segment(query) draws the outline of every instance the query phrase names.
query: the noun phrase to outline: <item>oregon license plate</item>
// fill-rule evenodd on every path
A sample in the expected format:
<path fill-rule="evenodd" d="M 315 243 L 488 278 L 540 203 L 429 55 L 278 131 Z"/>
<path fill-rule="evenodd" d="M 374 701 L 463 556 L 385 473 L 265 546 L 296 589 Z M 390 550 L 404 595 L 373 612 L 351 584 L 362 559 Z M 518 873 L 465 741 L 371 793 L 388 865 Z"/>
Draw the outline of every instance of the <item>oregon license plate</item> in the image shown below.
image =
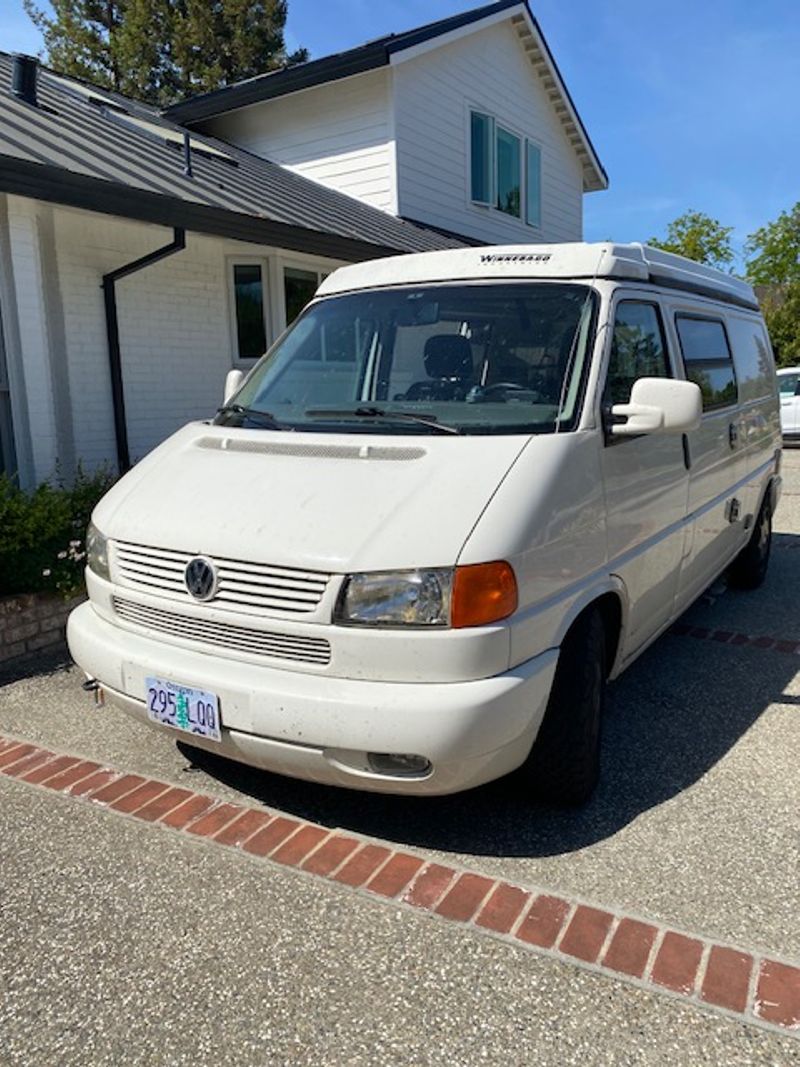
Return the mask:
<path fill-rule="evenodd" d="M 169 726 L 186 733 L 214 740 L 221 741 L 221 737 L 218 698 L 215 694 L 174 683 L 163 679 L 148 677 L 145 681 L 147 697 L 147 716 L 155 723 Z"/>

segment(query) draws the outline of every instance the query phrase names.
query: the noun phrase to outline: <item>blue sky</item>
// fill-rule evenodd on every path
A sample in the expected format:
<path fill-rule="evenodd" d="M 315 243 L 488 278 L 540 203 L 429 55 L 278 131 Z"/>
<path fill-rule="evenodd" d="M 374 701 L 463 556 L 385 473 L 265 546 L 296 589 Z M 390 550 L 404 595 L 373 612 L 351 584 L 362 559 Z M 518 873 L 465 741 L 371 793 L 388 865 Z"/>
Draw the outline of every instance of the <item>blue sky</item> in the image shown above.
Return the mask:
<path fill-rule="evenodd" d="M 533 8 L 612 183 L 608 192 L 589 194 L 585 200 L 585 234 L 587 239 L 639 240 L 663 233 L 668 221 L 689 208 L 705 211 L 735 229 L 735 243 L 740 250 L 748 233 L 800 199 L 800 3 L 788 0 L 674 0 L 668 5 L 636 0 L 530 0 Z M 408 28 L 477 6 L 468 0 L 289 0 L 288 46 L 305 45 L 314 57 L 349 48 L 376 36 Z M 36 52 L 42 45 L 23 10 L 21 0 L 0 0 L 0 48 Z"/>

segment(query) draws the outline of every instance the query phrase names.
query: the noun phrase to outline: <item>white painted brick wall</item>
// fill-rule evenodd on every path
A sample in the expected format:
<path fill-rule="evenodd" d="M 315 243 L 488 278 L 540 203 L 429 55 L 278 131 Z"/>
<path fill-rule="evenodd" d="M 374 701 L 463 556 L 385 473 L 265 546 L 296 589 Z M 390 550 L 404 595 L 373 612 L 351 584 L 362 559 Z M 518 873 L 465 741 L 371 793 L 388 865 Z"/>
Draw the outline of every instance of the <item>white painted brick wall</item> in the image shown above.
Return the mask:
<path fill-rule="evenodd" d="M 189 234 L 186 249 L 117 282 L 117 299 L 130 455 L 136 461 L 188 421 L 211 417 L 221 402 L 225 376 L 234 363 L 228 277 L 231 260 L 257 258 L 264 263 L 273 335 L 282 328 L 282 264 L 304 266 L 327 273 L 339 264 L 329 260 L 314 261 L 273 248 Z M 56 280 L 63 313 L 76 459 L 88 470 L 117 463 L 102 283 L 103 275 L 170 242 L 171 230 L 108 216 L 55 207 Z M 9 220 L 27 397 L 38 481 L 52 478 L 58 465 L 51 383 L 48 365 L 48 328 L 43 305 L 35 201 L 9 198 Z"/>
<path fill-rule="evenodd" d="M 37 206 L 34 202 L 15 197 L 9 197 L 8 233 L 19 317 L 20 341 L 24 355 L 26 398 L 30 425 L 36 429 L 32 434 L 32 449 L 35 480 L 40 481 L 51 478 L 56 474 L 57 460 L 53 400 L 48 360 L 48 332 L 44 303 L 39 246 Z"/>

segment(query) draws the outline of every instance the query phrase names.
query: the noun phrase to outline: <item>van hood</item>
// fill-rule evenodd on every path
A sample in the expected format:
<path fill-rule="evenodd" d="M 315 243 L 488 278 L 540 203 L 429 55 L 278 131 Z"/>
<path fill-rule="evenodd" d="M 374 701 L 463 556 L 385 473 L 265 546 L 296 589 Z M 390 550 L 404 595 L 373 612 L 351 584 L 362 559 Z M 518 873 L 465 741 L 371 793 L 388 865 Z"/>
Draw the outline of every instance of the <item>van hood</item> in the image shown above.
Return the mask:
<path fill-rule="evenodd" d="M 235 429 L 195 423 L 185 427 L 144 459 L 105 496 L 95 510 L 94 521 L 103 534 L 113 539 L 196 554 L 335 573 L 455 565 L 464 544 L 498 486 L 530 439 L 526 436 L 338 435 Z"/>

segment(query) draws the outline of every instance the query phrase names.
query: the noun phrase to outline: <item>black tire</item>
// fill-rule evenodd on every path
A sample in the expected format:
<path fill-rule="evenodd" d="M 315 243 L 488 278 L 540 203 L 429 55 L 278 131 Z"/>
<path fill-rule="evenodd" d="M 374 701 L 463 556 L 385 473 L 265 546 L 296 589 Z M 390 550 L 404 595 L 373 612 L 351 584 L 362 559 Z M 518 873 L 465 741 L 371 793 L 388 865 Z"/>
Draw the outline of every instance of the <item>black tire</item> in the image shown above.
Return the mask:
<path fill-rule="evenodd" d="M 745 590 L 757 589 L 765 581 L 771 552 L 772 536 L 772 516 L 769 493 L 763 503 L 749 541 L 745 547 L 736 558 L 729 569 L 728 579 L 731 586 Z"/>
<path fill-rule="evenodd" d="M 584 804 L 594 791 L 599 777 L 601 728 L 606 696 L 606 635 L 601 612 L 595 608 L 587 611 L 577 620 L 562 643 L 554 680 L 544 719 L 529 757 L 518 773 L 526 791 L 538 800 L 564 807 L 574 807 Z"/>

